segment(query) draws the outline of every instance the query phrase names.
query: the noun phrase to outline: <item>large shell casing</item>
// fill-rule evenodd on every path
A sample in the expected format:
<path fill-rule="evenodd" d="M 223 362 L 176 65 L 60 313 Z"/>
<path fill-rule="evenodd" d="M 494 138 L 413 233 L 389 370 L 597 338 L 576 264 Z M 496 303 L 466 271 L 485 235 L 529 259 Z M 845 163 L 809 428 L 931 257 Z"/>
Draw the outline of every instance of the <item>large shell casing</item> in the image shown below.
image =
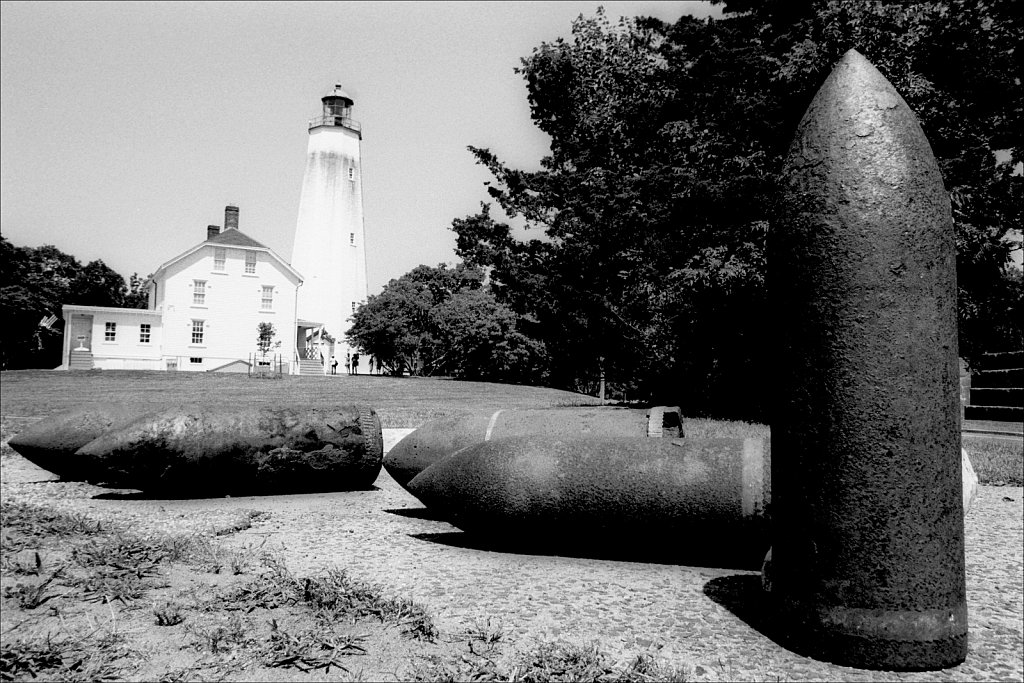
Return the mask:
<path fill-rule="evenodd" d="M 783 215 L 769 237 L 769 290 L 779 333 L 777 399 L 772 425 L 774 593 L 796 639 L 814 656 L 852 667 L 904 670 L 944 668 L 962 662 L 968 654 L 957 349 L 957 297 L 955 245 L 949 198 L 927 139 L 910 108 L 890 84 L 861 54 L 851 50 L 840 60 L 815 97 L 801 121 L 786 162 Z"/>
<path fill-rule="evenodd" d="M 427 467 L 466 447 L 489 440 L 513 436 L 542 435 L 570 437 L 606 436 L 611 437 L 680 436 L 680 420 L 678 408 L 658 407 L 645 410 L 605 407 L 555 408 L 544 410 L 501 410 L 446 417 L 428 422 L 396 444 L 384 458 L 384 467 L 399 484 L 407 488 L 407 483 Z"/>
<path fill-rule="evenodd" d="M 745 548 L 750 558 L 759 562 L 767 548 L 766 508 L 770 494 L 769 444 L 764 439 L 663 439 L 535 435 L 496 439 L 470 446 L 427 468 L 409 483 L 409 491 L 460 529 L 503 541 L 513 539 L 563 550 L 579 546 L 629 548 L 640 546 L 709 543 L 712 550 L 726 544 Z"/>
<path fill-rule="evenodd" d="M 171 493 L 175 496 L 284 493 L 365 489 L 371 486 L 381 469 L 383 444 L 380 420 L 372 409 L 359 406 L 339 406 L 328 408 L 216 408 L 198 407 L 178 407 L 144 417 L 123 428 L 103 435 L 78 450 L 79 455 L 90 460 L 97 479 L 113 486 Z"/>

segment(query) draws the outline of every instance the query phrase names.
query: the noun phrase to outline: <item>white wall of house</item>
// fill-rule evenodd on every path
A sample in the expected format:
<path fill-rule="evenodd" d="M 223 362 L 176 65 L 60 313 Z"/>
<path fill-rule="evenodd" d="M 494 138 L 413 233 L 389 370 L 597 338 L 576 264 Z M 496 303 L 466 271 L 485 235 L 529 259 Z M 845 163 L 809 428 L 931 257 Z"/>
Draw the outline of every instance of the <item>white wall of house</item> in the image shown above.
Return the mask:
<path fill-rule="evenodd" d="M 70 351 L 76 348 L 85 348 L 92 352 L 93 367 L 103 369 L 153 370 L 164 368 L 161 349 L 163 332 L 161 315 L 148 310 L 82 306 L 63 306 L 63 313 L 66 326 L 62 367 L 67 367 Z"/>
<path fill-rule="evenodd" d="M 266 249 L 204 244 L 199 249 L 168 265 L 155 282 L 155 293 L 151 292 L 150 305 L 163 314 L 163 354 L 166 367 L 186 371 L 209 371 L 237 360 L 246 360 L 256 349 L 259 322 L 273 323 L 280 346 L 275 350 L 290 367 L 295 353 L 296 291 L 299 279 Z M 246 272 L 246 253 L 255 258 L 255 273 Z M 220 248 L 224 257 L 222 266 L 216 256 Z"/>

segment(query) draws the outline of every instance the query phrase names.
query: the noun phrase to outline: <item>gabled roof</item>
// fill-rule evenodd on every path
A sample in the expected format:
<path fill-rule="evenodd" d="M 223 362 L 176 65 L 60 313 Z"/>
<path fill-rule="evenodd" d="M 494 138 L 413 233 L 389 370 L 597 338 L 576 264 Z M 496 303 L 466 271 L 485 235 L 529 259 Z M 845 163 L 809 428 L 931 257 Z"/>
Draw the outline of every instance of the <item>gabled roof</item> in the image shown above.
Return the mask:
<path fill-rule="evenodd" d="M 269 249 L 264 245 L 246 235 L 237 229 L 233 228 L 222 231 L 213 237 L 208 239 L 207 242 L 219 245 L 250 247 Z"/>
<path fill-rule="evenodd" d="M 300 283 L 304 281 L 303 276 L 286 262 L 271 249 L 252 238 L 246 235 L 236 228 L 232 228 L 223 231 L 160 265 L 153 274 L 154 279 L 158 278 L 162 271 L 206 246 L 228 246 L 265 252 L 275 260 L 288 272 L 298 279 Z"/>

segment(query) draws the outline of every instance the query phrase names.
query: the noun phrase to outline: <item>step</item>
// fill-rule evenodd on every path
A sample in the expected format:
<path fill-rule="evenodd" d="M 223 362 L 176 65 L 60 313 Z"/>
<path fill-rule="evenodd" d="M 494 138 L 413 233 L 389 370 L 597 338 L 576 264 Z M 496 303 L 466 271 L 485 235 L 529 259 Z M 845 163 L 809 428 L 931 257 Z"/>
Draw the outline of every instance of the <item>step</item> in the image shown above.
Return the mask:
<path fill-rule="evenodd" d="M 78 351 L 72 350 L 70 354 L 68 366 L 69 370 L 89 370 L 93 369 L 93 356 L 91 352 L 87 351 Z"/>
<path fill-rule="evenodd" d="M 1020 368 L 1024 368 L 1024 351 L 1008 351 L 1010 352 L 983 353 L 979 361 L 979 370 L 990 370 Z"/>
<path fill-rule="evenodd" d="M 965 406 L 964 420 L 983 420 L 1016 423 L 1019 425 L 1024 422 L 1024 408 L 1020 407 L 1004 406 L 972 406 Z"/>
<path fill-rule="evenodd" d="M 323 367 L 319 361 L 303 359 L 299 364 L 299 375 L 324 375 Z"/>
<path fill-rule="evenodd" d="M 1012 369 L 989 370 L 974 373 L 971 377 L 971 384 L 972 388 L 1007 387 L 1024 387 L 1024 368 L 1014 368 Z"/>
<path fill-rule="evenodd" d="M 995 406 L 1024 407 L 1024 388 L 1011 388 L 1007 387 L 997 388 L 984 388 L 972 387 L 970 395 L 970 404 L 974 406 Z"/>

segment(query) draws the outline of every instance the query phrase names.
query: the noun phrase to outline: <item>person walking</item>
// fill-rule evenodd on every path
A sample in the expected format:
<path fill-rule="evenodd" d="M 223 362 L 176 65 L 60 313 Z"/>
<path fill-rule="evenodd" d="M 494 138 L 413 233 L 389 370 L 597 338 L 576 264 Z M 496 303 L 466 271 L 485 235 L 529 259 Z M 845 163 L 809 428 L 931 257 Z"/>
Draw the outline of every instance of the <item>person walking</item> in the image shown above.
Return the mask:
<path fill-rule="evenodd" d="M 370 355 L 368 364 L 369 366 L 368 374 L 373 375 L 374 372 L 375 358 L 373 355 Z"/>
<path fill-rule="evenodd" d="M 359 353 L 355 353 L 352 357 L 352 366 L 353 374 L 357 375 L 358 373 L 359 357 L 360 359 Z"/>
<path fill-rule="evenodd" d="M 333 354 L 330 359 L 331 363 L 331 373 L 332 375 L 336 375 L 336 370 L 338 363 L 337 359 Z"/>

